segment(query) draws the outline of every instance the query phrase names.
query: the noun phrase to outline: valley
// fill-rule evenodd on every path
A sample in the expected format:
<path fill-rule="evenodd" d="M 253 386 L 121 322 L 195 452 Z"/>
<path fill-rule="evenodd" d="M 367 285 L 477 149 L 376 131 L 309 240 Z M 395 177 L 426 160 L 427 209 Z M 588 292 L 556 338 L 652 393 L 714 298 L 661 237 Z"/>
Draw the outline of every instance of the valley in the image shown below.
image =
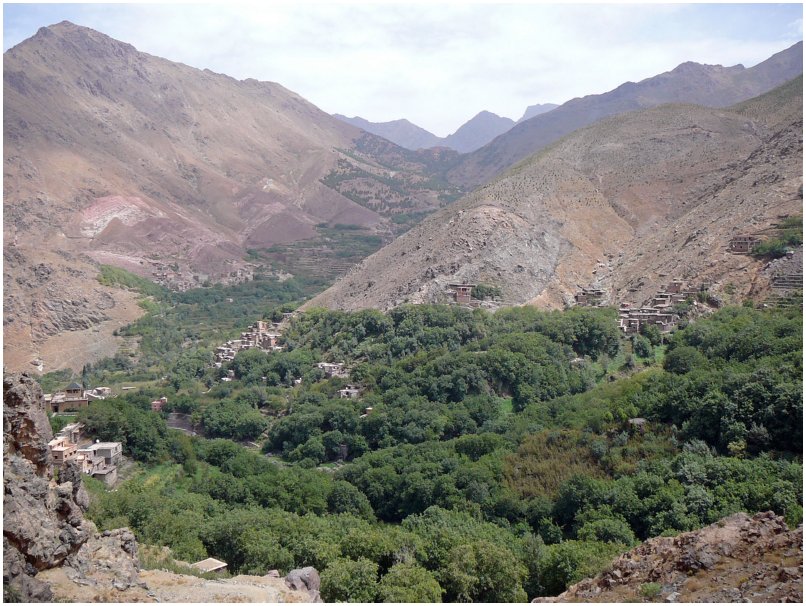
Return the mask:
<path fill-rule="evenodd" d="M 518 122 L 484 110 L 443 139 L 404 119 L 377 123 L 327 112 L 278 83 L 233 77 L 155 56 L 89 28 L 62 21 L 7 49 L 4 59 L 4 602 L 547 602 L 580 601 L 803 601 L 803 120 L 802 42 L 750 67 L 684 63 L 667 72 L 561 104 L 530 104 Z M 351 69 L 321 78 L 323 87 L 360 70 L 353 51 L 380 34 L 409 39 L 378 21 L 355 39 L 315 40 Z M 429 30 L 425 48 L 483 35 L 461 18 L 450 31 Z M 406 79 L 399 55 L 361 51 L 391 81 Z M 503 81 L 474 79 L 478 57 L 460 68 L 478 90 Z M 292 13 L 279 13 L 274 42 L 295 28 Z M 273 58 L 244 31 L 250 60 Z M 417 78 L 426 88 L 442 81 L 421 64 Z M 495 55 L 496 79 L 518 73 Z M 496 31 L 504 12 L 491 11 L 483 30 Z M 532 101 L 555 97 L 521 83 Z M 306 18 L 303 38 L 322 24 Z"/>

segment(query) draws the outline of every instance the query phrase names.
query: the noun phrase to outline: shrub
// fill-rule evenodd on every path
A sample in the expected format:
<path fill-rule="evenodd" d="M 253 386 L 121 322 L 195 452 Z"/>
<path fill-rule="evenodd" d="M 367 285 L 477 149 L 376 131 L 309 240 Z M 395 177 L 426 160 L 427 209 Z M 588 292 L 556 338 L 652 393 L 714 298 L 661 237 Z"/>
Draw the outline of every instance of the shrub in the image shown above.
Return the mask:
<path fill-rule="evenodd" d="M 377 581 L 378 565 L 364 558 L 354 560 L 339 558 L 334 561 L 323 571 L 321 579 L 321 596 L 327 602 L 373 602 L 377 593 Z"/>
<path fill-rule="evenodd" d="M 647 599 L 653 599 L 659 596 L 661 591 L 661 587 L 659 583 L 653 582 L 641 584 L 640 591 L 641 596 Z"/>
<path fill-rule="evenodd" d="M 383 576 L 378 586 L 378 599 L 383 602 L 408 603 L 434 603 L 441 602 L 442 589 L 432 573 L 417 565 L 404 563 L 393 566 L 387 574 Z"/>

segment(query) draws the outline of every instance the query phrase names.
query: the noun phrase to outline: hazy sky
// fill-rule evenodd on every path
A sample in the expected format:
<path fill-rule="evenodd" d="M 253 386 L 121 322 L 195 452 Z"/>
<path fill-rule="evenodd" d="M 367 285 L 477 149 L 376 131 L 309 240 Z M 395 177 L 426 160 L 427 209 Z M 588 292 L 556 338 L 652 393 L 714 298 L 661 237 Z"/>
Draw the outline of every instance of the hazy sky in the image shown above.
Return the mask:
<path fill-rule="evenodd" d="M 411 2 L 316 3 L 299 1 L 243 4 L 4 4 L 4 51 L 35 33 L 39 27 L 65 20 L 87 26 L 134 45 L 138 50 L 242 79 L 249 77 L 277 82 L 298 93 L 327 112 L 361 116 L 376 122 L 404 117 L 438 135 L 446 135 L 483 109 L 518 120 L 527 105 L 549 102 L 561 103 L 577 96 L 605 92 L 628 80 L 636 81 L 667 71 L 684 61 L 728 65 L 741 63 L 749 67 L 802 39 L 802 4 L 591 4 L 583 5 Z"/>

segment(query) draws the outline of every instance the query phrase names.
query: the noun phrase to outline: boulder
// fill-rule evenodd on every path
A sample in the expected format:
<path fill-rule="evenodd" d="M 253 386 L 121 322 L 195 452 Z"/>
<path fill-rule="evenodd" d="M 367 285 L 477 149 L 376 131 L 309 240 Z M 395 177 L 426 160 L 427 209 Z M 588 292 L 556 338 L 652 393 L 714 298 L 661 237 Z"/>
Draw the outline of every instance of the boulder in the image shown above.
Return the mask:
<path fill-rule="evenodd" d="M 318 603 L 322 601 L 319 593 L 320 585 L 320 577 L 318 571 L 313 567 L 309 566 L 303 568 L 291 570 L 285 578 L 285 583 L 289 588 L 297 590 L 307 590 L 311 602 Z"/>

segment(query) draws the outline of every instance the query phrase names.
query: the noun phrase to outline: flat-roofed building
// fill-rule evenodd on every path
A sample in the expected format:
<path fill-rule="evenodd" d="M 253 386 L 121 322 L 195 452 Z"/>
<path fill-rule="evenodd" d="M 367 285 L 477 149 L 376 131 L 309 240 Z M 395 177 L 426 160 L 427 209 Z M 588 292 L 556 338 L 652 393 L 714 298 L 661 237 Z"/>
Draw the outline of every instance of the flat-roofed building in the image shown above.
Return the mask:
<path fill-rule="evenodd" d="M 76 458 L 78 448 L 76 444 L 70 441 L 67 437 L 60 436 L 55 438 L 48 443 L 52 464 L 56 466 L 61 466 L 68 461 Z"/>
<path fill-rule="evenodd" d="M 206 573 L 223 572 L 227 570 L 227 563 L 213 558 L 208 558 L 192 564 L 192 566 Z"/>

